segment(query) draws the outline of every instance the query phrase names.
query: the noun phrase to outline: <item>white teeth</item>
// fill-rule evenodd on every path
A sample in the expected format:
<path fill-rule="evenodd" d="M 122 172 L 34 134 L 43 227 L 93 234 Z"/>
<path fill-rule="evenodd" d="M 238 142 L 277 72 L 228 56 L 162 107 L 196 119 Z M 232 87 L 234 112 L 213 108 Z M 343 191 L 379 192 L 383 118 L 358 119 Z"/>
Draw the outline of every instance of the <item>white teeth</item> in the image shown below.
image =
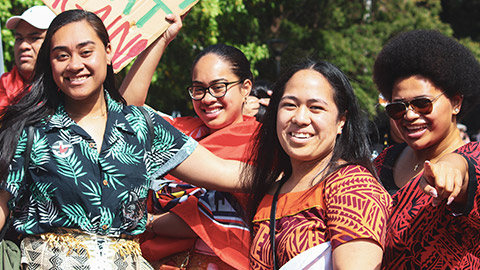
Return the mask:
<path fill-rule="evenodd" d="M 298 138 L 300 139 L 304 139 L 312 137 L 312 135 L 308 133 L 297 133 L 294 132 L 290 133 L 292 137 Z"/>
<path fill-rule="evenodd" d="M 206 113 L 209 114 L 215 113 L 220 111 L 222 109 L 220 108 L 215 108 L 217 109 L 209 110 L 205 110 Z"/>
<path fill-rule="evenodd" d="M 420 125 L 422 126 L 409 126 L 405 128 L 410 132 L 414 132 L 422 130 L 426 128 L 428 126 L 424 125 Z"/>
<path fill-rule="evenodd" d="M 84 80 L 88 77 L 86 76 L 81 76 L 83 77 L 68 78 L 71 82 L 75 82 Z"/>

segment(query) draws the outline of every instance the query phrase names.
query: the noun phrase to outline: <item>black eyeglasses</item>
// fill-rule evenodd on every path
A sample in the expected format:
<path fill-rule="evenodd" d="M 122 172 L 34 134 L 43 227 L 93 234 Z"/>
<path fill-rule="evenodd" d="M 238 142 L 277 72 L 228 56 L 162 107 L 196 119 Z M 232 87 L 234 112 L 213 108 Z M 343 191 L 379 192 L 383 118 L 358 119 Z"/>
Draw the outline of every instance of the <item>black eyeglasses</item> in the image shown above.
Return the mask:
<path fill-rule="evenodd" d="M 191 86 L 187 88 L 188 91 L 190 95 L 193 100 L 202 100 L 205 96 L 207 91 L 212 96 L 216 98 L 220 98 L 226 95 L 227 89 L 229 85 L 232 85 L 244 82 L 241 80 L 237 81 L 231 82 L 221 82 L 212 84 L 207 87 L 195 86 Z"/>
<path fill-rule="evenodd" d="M 440 96 L 444 94 L 443 92 L 432 99 L 425 97 L 414 98 L 414 99 L 408 102 L 404 101 L 400 101 L 392 102 L 386 105 L 385 109 L 390 118 L 397 120 L 401 119 L 405 115 L 409 108 L 418 113 L 423 114 L 428 114 L 432 112 L 433 108 L 433 104 Z"/>

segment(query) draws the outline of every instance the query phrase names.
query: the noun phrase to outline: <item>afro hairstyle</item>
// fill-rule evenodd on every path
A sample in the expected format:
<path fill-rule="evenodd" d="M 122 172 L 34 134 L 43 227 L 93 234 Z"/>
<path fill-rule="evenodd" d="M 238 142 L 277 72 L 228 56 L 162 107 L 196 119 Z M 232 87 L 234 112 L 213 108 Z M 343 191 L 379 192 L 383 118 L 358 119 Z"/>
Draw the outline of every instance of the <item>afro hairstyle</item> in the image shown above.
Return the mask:
<path fill-rule="evenodd" d="M 397 80 L 407 78 L 414 75 L 419 75 L 432 81 L 434 85 L 442 90 L 447 97 L 451 98 L 457 94 L 464 96 L 461 110 L 457 117 L 459 119 L 469 111 L 478 101 L 478 97 L 480 94 L 480 64 L 470 50 L 452 38 L 446 36 L 435 30 L 415 30 L 399 34 L 389 41 L 378 55 L 374 65 L 373 79 L 378 89 L 383 96 L 391 101 L 393 88 L 394 84 Z"/>

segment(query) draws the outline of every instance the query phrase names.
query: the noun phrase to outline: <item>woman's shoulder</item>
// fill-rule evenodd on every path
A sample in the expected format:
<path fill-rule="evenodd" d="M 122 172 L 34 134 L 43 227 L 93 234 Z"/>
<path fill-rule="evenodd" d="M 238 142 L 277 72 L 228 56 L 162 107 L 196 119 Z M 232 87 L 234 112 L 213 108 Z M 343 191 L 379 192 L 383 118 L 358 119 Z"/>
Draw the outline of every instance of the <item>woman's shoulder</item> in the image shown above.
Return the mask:
<path fill-rule="evenodd" d="M 365 166 L 352 164 L 351 165 L 347 165 L 341 168 L 328 177 L 325 182 L 326 189 L 329 189 L 331 193 L 333 190 L 342 191 L 352 191 L 356 189 L 363 189 L 367 187 L 370 188 L 378 189 L 379 192 L 386 192 L 379 181 Z"/>

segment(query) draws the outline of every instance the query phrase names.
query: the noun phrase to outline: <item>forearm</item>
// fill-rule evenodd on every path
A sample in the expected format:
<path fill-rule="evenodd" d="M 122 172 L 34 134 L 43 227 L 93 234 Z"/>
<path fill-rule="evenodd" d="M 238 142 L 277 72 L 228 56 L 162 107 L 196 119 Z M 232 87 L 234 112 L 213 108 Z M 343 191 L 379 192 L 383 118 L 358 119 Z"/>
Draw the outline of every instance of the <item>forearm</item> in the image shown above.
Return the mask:
<path fill-rule="evenodd" d="M 168 44 L 166 40 L 162 38 L 159 38 L 152 43 L 146 50 L 139 55 L 130 69 L 122 83 L 119 90 L 121 95 L 122 95 L 129 105 L 142 106 L 144 105 L 152 78 L 158 64 Z"/>
<path fill-rule="evenodd" d="M 373 269 L 380 269 L 382 260 L 383 252 L 382 248 L 375 241 L 367 239 L 357 239 L 338 246 L 332 253 L 333 269 L 338 270 L 346 270 L 353 269 L 357 270 L 366 269 L 370 270 Z"/>
<path fill-rule="evenodd" d="M 4 227 L 6 220 L 9 214 L 9 210 L 7 204 L 8 201 L 10 197 L 10 193 L 4 190 L 0 190 L 0 230 Z"/>
<path fill-rule="evenodd" d="M 147 230 L 156 234 L 164 236 L 180 238 L 191 238 L 197 236 L 189 226 L 180 217 L 170 212 L 158 215 L 154 215 L 152 220 L 147 224 Z"/>
<path fill-rule="evenodd" d="M 230 192 L 241 192 L 244 186 L 240 179 L 242 168 L 244 164 L 238 161 L 230 160 L 226 160 L 218 157 L 199 144 L 191 155 L 177 167 L 170 171 L 170 174 L 183 181 L 190 183 L 197 186 L 215 190 Z"/>

